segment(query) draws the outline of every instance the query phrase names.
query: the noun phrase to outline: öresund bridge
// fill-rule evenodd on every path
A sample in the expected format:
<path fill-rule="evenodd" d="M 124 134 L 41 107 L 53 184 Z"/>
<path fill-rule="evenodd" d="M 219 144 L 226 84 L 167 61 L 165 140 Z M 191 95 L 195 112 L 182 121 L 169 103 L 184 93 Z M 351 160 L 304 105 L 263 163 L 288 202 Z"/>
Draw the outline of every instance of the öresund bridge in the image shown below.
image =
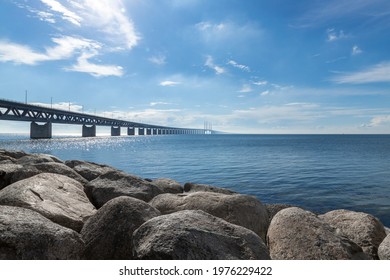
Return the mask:
<path fill-rule="evenodd" d="M 120 136 L 122 127 L 127 129 L 127 135 L 156 135 L 179 134 L 213 134 L 214 132 L 209 125 L 205 125 L 204 129 L 183 128 L 162 126 L 128 121 L 110 118 L 102 117 L 94 115 L 57 109 L 12 101 L 0 99 L 0 120 L 16 121 L 31 122 L 30 127 L 30 138 L 35 139 L 52 138 L 52 123 L 64 124 L 82 125 L 82 137 L 96 137 L 96 126 L 111 126 L 111 136 Z"/>

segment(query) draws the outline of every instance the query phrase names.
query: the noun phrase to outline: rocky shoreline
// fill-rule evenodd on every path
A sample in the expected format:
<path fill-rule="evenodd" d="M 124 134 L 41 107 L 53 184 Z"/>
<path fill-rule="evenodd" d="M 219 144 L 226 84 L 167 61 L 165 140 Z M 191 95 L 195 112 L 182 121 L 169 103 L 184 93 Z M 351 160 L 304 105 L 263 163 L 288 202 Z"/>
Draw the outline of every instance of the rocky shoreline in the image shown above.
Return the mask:
<path fill-rule="evenodd" d="M 264 204 L 255 197 L 208 185 L 187 183 L 183 186 L 171 179 L 148 180 L 121 171 L 106 165 L 77 160 L 63 161 L 53 156 L 44 154 L 30 154 L 20 151 L 0 150 L 0 259 L 65 259 L 101 259 L 105 260 L 118 259 L 142 260 L 152 259 L 183 260 L 230 259 L 326 260 L 349 259 L 390 260 L 390 233 L 378 219 L 369 214 L 340 209 L 318 215 L 296 206 L 277 204 Z"/>

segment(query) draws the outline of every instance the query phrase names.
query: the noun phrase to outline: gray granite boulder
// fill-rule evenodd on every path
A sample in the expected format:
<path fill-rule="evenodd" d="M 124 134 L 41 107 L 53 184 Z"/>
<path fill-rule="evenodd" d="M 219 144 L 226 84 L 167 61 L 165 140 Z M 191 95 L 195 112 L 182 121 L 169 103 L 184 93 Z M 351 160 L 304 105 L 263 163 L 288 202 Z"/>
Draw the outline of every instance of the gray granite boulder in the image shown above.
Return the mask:
<path fill-rule="evenodd" d="M 183 260 L 202 260 L 211 259 L 216 260 L 239 259 L 243 260 L 266 259 L 270 259 L 268 249 L 260 237 L 253 232 L 245 228 L 229 223 L 224 220 L 211 215 L 199 210 L 186 210 L 153 218 L 142 225 L 133 233 L 133 248 L 134 256 L 139 259 L 152 259 L 156 260 L 160 259 Z"/>
<path fill-rule="evenodd" d="M 79 174 L 84 178 L 89 181 L 91 181 L 104 174 L 111 171 L 117 171 L 116 169 L 107 165 L 99 164 L 91 162 L 86 161 L 74 160 L 69 160 L 65 162 L 66 165 L 71 168 Z"/>
<path fill-rule="evenodd" d="M 152 183 L 156 185 L 163 193 L 183 193 L 183 188 L 181 185 L 181 184 L 174 180 L 166 178 L 158 178 L 160 179 L 153 180 Z"/>
<path fill-rule="evenodd" d="M 286 204 L 264 204 L 267 210 L 267 211 L 269 218 L 270 223 L 271 221 L 276 214 L 280 211 L 286 208 L 295 207 L 294 205 Z"/>
<path fill-rule="evenodd" d="M 345 236 L 360 246 L 367 255 L 374 259 L 378 259 L 378 247 L 386 236 L 386 233 L 383 224 L 378 219 L 371 215 L 366 213 L 346 210 L 340 209 L 342 210 L 337 210 L 331 211 L 319 216 L 319 218 L 323 220 L 332 226 L 340 230 L 341 234 Z"/>
<path fill-rule="evenodd" d="M 81 232 L 82 237 L 86 244 L 84 259 L 103 259 L 107 260 L 116 259 L 132 259 L 132 233 L 145 222 L 152 218 L 159 216 L 160 212 L 145 202 L 131 197 L 117 197 L 104 204 L 85 224 Z"/>
<path fill-rule="evenodd" d="M 378 255 L 380 260 L 390 260 L 390 233 L 381 243 L 378 249 Z"/>
<path fill-rule="evenodd" d="M 185 183 L 184 188 L 184 192 L 212 192 L 226 194 L 237 194 L 237 192 L 232 191 L 228 189 L 222 188 L 204 184 Z"/>
<path fill-rule="evenodd" d="M 23 166 L 18 164 L 10 163 L 3 163 L 1 164 L 0 165 L 0 190 L 9 185 L 12 183 L 13 183 L 13 177 L 16 171 L 24 169 L 23 168 Z"/>
<path fill-rule="evenodd" d="M 354 259 L 367 259 L 368 257 L 362 251 L 361 247 L 348 239 L 337 234 L 336 229 L 332 227 L 312 213 L 296 207 L 292 207 L 281 210 L 275 215 L 270 224 L 268 231 L 268 245 L 272 259 L 287 260 L 331 260 Z"/>
<path fill-rule="evenodd" d="M 84 243 L 79 234 L 72 230 L 61 226 L 53 222 L 34 211 L 24 208 L 8 206 L 0 206 L 0 259 L 7 260 L 50 260 L 59 259 L 63 260 L 76 259 L 80 259 L 84 249 Z"/>
<path fill-rule="evenodd" d="M 83 186 L 78 182 L 68 177 L 59 174 L 43 173 L 32 177 L 19 181 L 8 186 L 0 191 L 0 205 L 18 206 L 36 211 L 54 222 L 77 231 L 80 231 L 85 221 L 96 212 L 95 208 L 89 201 L 83 190 Z"/>
<path fill-rule="evenodd" d="M 252 196 L 239 194 L 229 195 L 220 193 L 206 192 L 193 192 L 195 193 L 177 194 L 162 194 L 152 199 L 149 203 L 163 214 L 171 213 L 183 210 L 201 210 L 215 216 L 223 219 L 229 222 L 249 229 L 253 231 L 261 237 L 265 242 L 269 221 L 267 211 L 264 205 L 259 200 Z"/>
<path fill-rule="evenodd" d="M 15 160 L 27 155 L 28 154 L 22 151 L 8 150 L 0 149 L 0 157 L 6 157 L 8 159 L 13 159 Z"/>
<path fill-rule="evenodd" d="M 85 186 L 85 190 L 88 196 L 95 206 L 99 208 L 113 198 L 121 196 L 130 196 L 147 202 L 157 195 L 162 193 L 160 189 L 155 185 L 147 181 L 136 176 L 119 171 L 110 171 L 98 177 L 94 180 L 90 182 Z"/>
<path fill-rule="evenodd" d="M 24 165 L 37 164 L 37 163 L 52 162 L 63 163 L 63 161 L 52 155 L 46 154 L 26 154 L 26 155 L 21 157 L 17 159 L 16 163 Z"/>

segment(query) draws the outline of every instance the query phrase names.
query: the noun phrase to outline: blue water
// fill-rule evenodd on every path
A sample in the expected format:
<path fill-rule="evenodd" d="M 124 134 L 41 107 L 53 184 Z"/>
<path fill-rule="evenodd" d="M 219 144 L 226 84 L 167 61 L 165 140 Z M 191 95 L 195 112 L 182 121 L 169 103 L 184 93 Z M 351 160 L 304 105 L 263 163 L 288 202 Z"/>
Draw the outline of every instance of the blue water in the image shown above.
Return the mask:
<path fill-rule="evenodd" d="M 50 153 L 64 160 L 71 159 L 78 159 L 107 164 L 139 176 L 152 179 L 163 177 L 175 179 L 181 183 L 192 182 L 208 184 L 229 188 L 239 192 L 257 196 L 263 203 L 287 203 L 301 206 L 319 213 L 342 208 L 370 213 L 378 217 L 386 226 L 390 226 L 390 135 L 180 135 L 82 138 L 66 137 L 47 140 L 31 140 L 22 135 L 0 135 L 0 148 L 22 150 L 27 152 Z"/>

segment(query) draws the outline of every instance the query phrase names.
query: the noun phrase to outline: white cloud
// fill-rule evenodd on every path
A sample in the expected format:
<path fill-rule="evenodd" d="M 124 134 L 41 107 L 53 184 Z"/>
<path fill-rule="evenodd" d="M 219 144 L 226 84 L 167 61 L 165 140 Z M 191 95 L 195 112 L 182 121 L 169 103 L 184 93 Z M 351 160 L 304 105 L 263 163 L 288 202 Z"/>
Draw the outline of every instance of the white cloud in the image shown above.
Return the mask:
<path fill-rule="evenodd" d="M 251 85 L 246 84 L 237 92 L 244 93 L 252 92 L 254 90 L 249 86 Z"/>
<path fill-rule="evenodd" d="M 79 3 L 83 6 L 83 9 L 79 9 L 80 12 L 87 21 L 88 25 L 102 31 L 116 44 L 121 41 L 127 49 L 130 49 L 137 45 L 140 38 L 139 34 L 136 32 L 134 24 L 124 13 L 125 7 L 122 0 L 84 0 Z"/>
<path fill-rule="evenodd" d="M 113 65 L 100 65 L 89 62 L 88 60 L 96 55 L 96 53 L 83 53 L 77 60 L 77 64 L 74 65 L 70 67 L 64 68 L 67 71 L 69 71 L 87 73 L 95 77 L 114 76 L 120 77 L 123 76 L 124 72 L 122 67 L 121 66 Z"/>
<path fill-rule="evenodd" d="M 327 41 L 330 42 L 336 41 L 347 37 L 344 33 L 344 31 L 343 30 L 337 31 L 339 32 L 335 31 L 332 27 L 332 29 L 327 29 Z"/>
<path fill-rule="evenodd" d="M 271 91 L 267 90 L 260 93 L 261 96 L 265 96 L 270 94 L 270 92 Z"/>
<path fill-rule="evenodd" d="M 0 42 L 0 62 L 13 62 L 17 64 L 24 64 L 33 65 L 39 62 L 43 61 L 48 60 L 47 55 L 43 54 L 33 51 L 30 47 L 13 43 L 5 42 Z"/>
<path fill-rule="evenodd" d="M 205 66 L 206 66 L 215 71 L 216 74 L 218 75 L 222 74 L 226 72 L 226 70 L 220 66 L 216 65 L 213 60 L 212 56 L 207 56 L 206 59 Z"/>
<path fill-rule="evenodd" d="M 356 45 L 354 45 L 352 49 L 352 50 L 351 54 L 353 55 L 357 55 L 362 53 L 363 51 Z"/>
<path fill-rule="evenodd" d="M 170 105 L 173 103 L 163 102 L 151 102 L 150 105 L 151 106 L 153 107 L 159 105 Z"/>
<path fill-rule="evenodd" d="M 160 84 L 158 85 L 163 86 L 175 86 L 180 84 L 180 82 L 170 81 L 171 80 L 168 80 L 160 82 Z"/>
<path fill-rule="evenodd" d="M 390 62 L 388 61 L 369 67 L 362 71 L 346 74 L 341 74 L 337 76 L 331 78 L 331 82 L 332 81 L 338 84 L 363 84 L 367 83 L 386 82 L 390 82 Z"/>
<path fill-rule="evenodd" d="M 232 67 L 238 68 L 244 71 L 249 72 L 250 72 L 250 68 L 249 67 L 245 65 L 239 64 L 235 61 L 233 60 L 229 60 L 227 64 L 234 66 Z"/>
<path fill-rule="evenodd" d="M 380 115 L 372 118 L 369 124 L 365 124 L 362 126 L 369 127 L 376 127 L 384 125 L 389 125 L 390 123 L 390 115 Z"/>
<path fill-rule="evenodd" d="M 159 65 L 164 65 L 166 62 L 166 56 L 162 55 L 156 55 L 158 56 L 153 56 L 148 59 L 151 63 L 155 64 L 161 66 Z"/>
<path fill-rule="evenodd" d="M 252 82 L 253 84 L 259 86 L 263 86 L 268 84 L 268 81 L 262 80 L 264 81 L 260 81 Z"/>
<path fill-rule="evenodd" d="M 75 55 L 77 51 L 85 49 L 97 49 L 101 46 L 96 42 L 82 38 L 79 38 L 67 36 L 52 38 L 52 40 L 56 45 L 52 47 L 46 47 L 46 52 L 38 52 L 31 49 L 30 47 L 13 43 L 7 42 L 0 42 L 0 61 L 5 62 L 13 62 L 17 64 L 23 64 L 34 65 L 38 63 L 46 61 L 50 61 L 61 60 L 69 58 Z"/>
<path fill-rule="evenodd" d="M 61 14 L 63 19 L 68 21 L 75 25 L 80 26 L 83 19 L 78 15 L 74 12 L 71 11 L 64 6 L 59 2 L 54 0 L 41 0 L 41 2 L 45 4 L 54 12 L 60 13 Z M 43 12 L 38 12 L 41 13 Z"/>

